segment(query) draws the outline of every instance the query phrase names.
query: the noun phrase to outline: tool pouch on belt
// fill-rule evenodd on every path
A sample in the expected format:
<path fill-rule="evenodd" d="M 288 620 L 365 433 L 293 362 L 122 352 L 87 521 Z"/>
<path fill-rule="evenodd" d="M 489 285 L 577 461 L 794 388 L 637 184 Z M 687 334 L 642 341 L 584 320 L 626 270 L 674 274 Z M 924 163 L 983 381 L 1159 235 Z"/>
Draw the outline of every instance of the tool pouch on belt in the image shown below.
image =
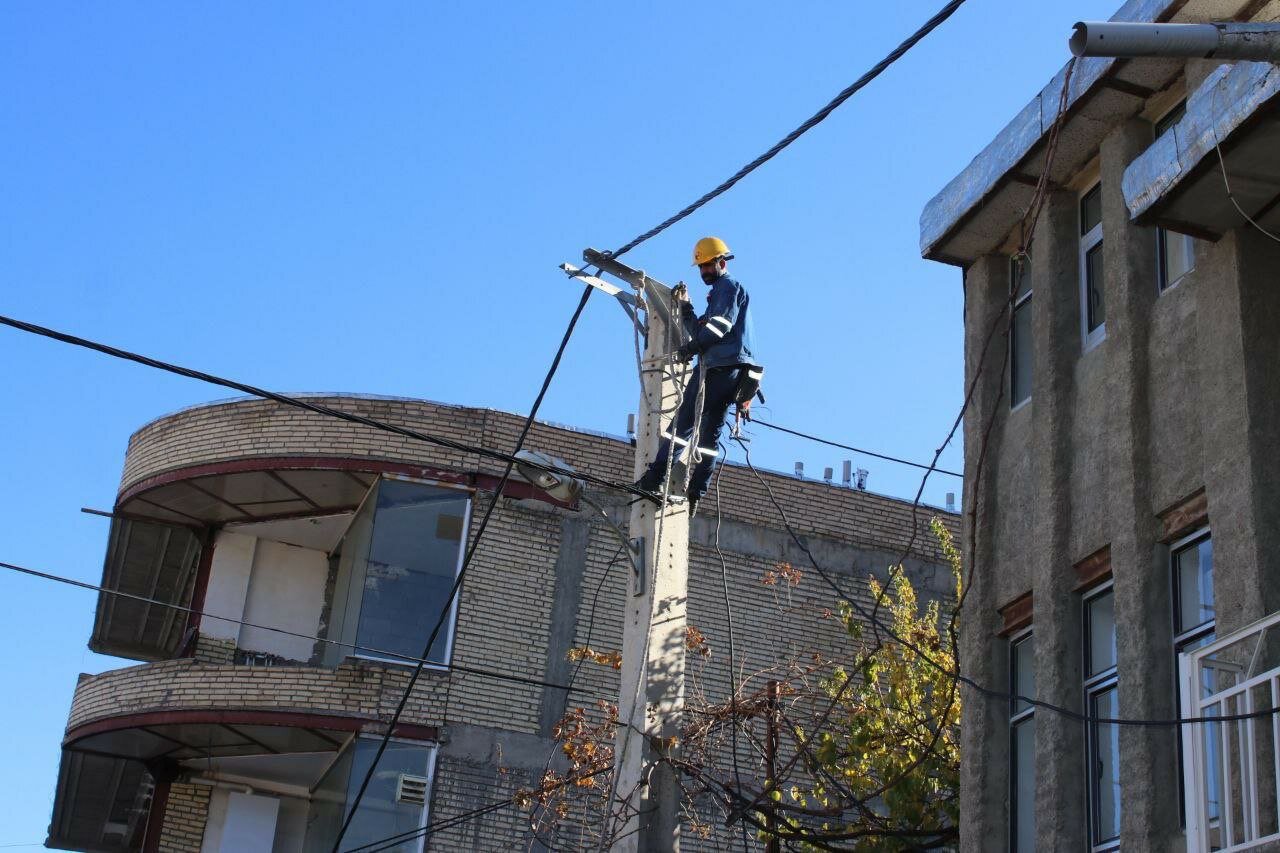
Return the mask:
<path fill-rule="evenodd" d="M 764 367 L 744 364 L 734 395 L 734 403 L 740 404 L 750 401 L 753 397 L 759 394 L 763 404 L 763 396 L 760 392 L 761 384 L 764 373 Z"/>

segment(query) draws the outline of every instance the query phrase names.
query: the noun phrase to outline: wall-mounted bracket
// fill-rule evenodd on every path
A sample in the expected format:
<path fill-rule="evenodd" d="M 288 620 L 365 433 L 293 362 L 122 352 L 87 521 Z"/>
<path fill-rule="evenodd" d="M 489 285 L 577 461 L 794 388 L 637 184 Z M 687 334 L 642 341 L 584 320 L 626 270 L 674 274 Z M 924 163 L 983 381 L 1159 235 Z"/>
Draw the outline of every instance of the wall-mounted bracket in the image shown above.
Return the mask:
<path fill-rule="evenodd" d="M 638 597 L 645 594 L 647 581 L 645 568 L 646 564 L 644 549 L 644 537 L 637 537 L 626 540 L 630 553 L 634 584 L 632 595 Z"/>

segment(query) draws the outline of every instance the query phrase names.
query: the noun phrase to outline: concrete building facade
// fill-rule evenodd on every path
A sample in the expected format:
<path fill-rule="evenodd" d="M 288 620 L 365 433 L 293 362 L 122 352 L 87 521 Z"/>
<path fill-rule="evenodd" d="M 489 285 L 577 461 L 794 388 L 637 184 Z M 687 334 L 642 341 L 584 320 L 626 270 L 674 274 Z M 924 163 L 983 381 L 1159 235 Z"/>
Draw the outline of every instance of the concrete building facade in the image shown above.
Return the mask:
<path fill-rule="evenodd" d="M 969 677 L 1006 695 L 1033 697 L 1091 720 L 1010 698 L 966 692 L 962 730 L 961 835 L 963 850 L 1191 851 L 1257 849 L 1280 843 L 1276 803 L 1275 660 L 1264 619 L 1280 608 L 1280 249 L 1280 198 L 1280 67 L 1266 63 L 1097 58 L 1077 61 L 1071 73 L 1057 150 L 1048 168 L 1048 194 L 1024 258 L 1017 258 L 1024 218 L 1044 169 L 1067 67 L 928 205 L 921 218 L 922 255 L 964 268 L 966 381 L 976 389 L 965 420 L 967 507 L 977 513 L 971 584 L 961 617 L 961 668 Z M 1124 4 L 1114 20 L 1187 22 L 1280 19 L 1278 2 L 1151 0 Z M 1167 720 L 1257 712 L 1260 717 L 1227 725 L 1123 725 L 1098 720 Z"/>
<path fill-rule="evenodd" d="M 148 423 L 129 442 L 103 570 L 103 586 L 138 598 L 100 594 L 90 648 L 141 663 L 79 680 L 69 717 L 47 847 L 89 851 L 326 851 L 408 681 L 411 664 L 395 655 L 419 655 L 475 531 L 471 522 L 496 498 L 492 521 L 344 844 L 344 850 L 454 817 L 528 787 L 558 758 L 553 728 L 569 708 L 617 698 L 618 672 L 585 665 L 572 683 L 571 648 L 618 649 L 627 569 L 614 530 L 587 509 L 556 504 L 522 481 L 494 495 L 501 469 L 491 460 L 256 399 L 195 407 Z M 838 620 L 779 619 L 776 590 L 760 581 L 777 564 L 800 556 L 751 471 L 730 464 L 721 470 L 718 531 L 713 494 L 692 524 L 688 614 L 716 653 L 700 669 L 697 688 L 713 700 L 726 697 L 730 675 L 717 541 L 726 558 L 742 672 L 761 671 L 802 647 L 839 647 L 846 639 Z M 855 489 L 764 472 L 763 477 L 820 560 L 857 594 L 866 595 L 865 579 L 885 572 L 912 531 L 911 505 Z M 523 419 L 506 413 L 403 399 L 331 396 L 313 398 L 331 407 L 485 448 L 511 448 Z M 508 807 L 387 847 L 398 851 L 539 849 L 523 809 Z M 610 480 L 630 481 L 635 469 L 630 441 L 539 423 L 526 444 Z M 950 576 L 925 524 L 935 514 L 955 530 L 955 515 L 924 510 L 909 575 L 925 598 L 951 594 Z M 811 575 L 788 591 L 787 607 L 815 612 L 832 597 Z M 592 493 L 618 521 L 626 519 L 628 494 Z M 687 849 L 721 849 L 729 831 L 718 825 L 708 838 L 688 838 Z"/>

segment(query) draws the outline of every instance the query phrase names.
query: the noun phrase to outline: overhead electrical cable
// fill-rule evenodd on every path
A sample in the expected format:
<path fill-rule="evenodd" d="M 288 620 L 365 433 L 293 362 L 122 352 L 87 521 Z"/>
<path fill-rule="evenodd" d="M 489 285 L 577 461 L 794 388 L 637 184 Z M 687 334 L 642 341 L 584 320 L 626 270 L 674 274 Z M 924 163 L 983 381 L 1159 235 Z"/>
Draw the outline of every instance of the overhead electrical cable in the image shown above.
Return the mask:
<path fill-rule="evenodd" d="M 546 394 L 557 371 L 577 323 L 594 288 L 587 284 L 568 323 L 554 357 L 523 425 L 501 478 L 493 491 L 493 496 L 486 509 L 475 536 L 467 550 L 460 568 L 421 654 L 422 660 L 427 657 L 451 610 L 456 597 L 514 468 L 516 456 L 522 449 Z M 341 841 L 347 831 L 374 774 L 423 669 L 424 665 L 421 661 L 416 664 L 390 722 L 334 841 L 331 853 L 339 853 Z"/>
<path fill-rule="evenodd" d="M 1192 724 L 1232 722 L 1266 717 L 1280 713 L 1280 706 L 1240 714 L 1178 718 L 1114 718 L 1098 717 L 1046 701 L 989 687 L 936 661 L 916 644 L 899 634 L 876 615 L 867 612 L 861 603 L 843 591 L 832 577 L 818 562 L 804 540 L 795 530 L 772 489 L 750 460 L 750 452 L 745 443 L 738 439 L 747 465 L 766 492 L 790 537 L 825 583 L 833 589 L 839 599 L 847 604 L 861 617 L 871 623 L 904 648 L 910 651 L 923 662 L 947 678 L 968 686 L 986 698 L 1009 702 L 1023 702 L 1083 723 L 1144 727 L 1179 727 Z"/>
<path fill-rule="evenodd" d="M 110 356 L 226 388 L 285 405 L 423 442 L 512 464 L 516 462 L 515 455 L 430 434 L 294 397 L 270 391 L 244 383 L 156 359 L 39 325 L 0 315 L 0 324 L 22 331 L 99 352 Z M 656 497 L 629 484 L 609 480 L 584 472 L 566 470 L 529 460 L 521 460 L 521 464 L 555 473 L 565 474 L 603 488 L 649 498 Z"/>
<path fill-rule="evenodd" d="M 936 14 L 863 75 L 843 90 L 811 117 L 761 155 L 740 169 L 725 181 L 658 225 L 638 236 L 612 253 L 612 257 L 620 257 L 685 218 L 730 189 L 749 174 L 774 157 L 819 123 L 860 90 L 870 83 L 958 10 L 965 0 L 951 0 Z"/>
<path fill-rule="evenodd" d="M 847 450 L 864 455 L 928 471 L 940 473 L 959 478 L 963 478 L 963 474 L 956 472 L 859 448 L 796 430 L 752 417 L 750 423 L 822 444 Z"/>
<path fill-rule="evenodd" d="M 393 658 L 399 661 L 415 663 L 422 659 L 398 652 L 331 639 L 229 617 L 170 602 L 100 586 L 66 577 L 0 561 L 1 569 L 97 592 L 102 594 L 167 608 L 209 619 L 345 648 L 381 657 Z M 532 678 L 480 668 L 451 664 L 442 664 L 427 660 L 421 662 L 447 670 L 490 677 L 495 679 L 575 693 L 591 695 L 589 691 Z"/>

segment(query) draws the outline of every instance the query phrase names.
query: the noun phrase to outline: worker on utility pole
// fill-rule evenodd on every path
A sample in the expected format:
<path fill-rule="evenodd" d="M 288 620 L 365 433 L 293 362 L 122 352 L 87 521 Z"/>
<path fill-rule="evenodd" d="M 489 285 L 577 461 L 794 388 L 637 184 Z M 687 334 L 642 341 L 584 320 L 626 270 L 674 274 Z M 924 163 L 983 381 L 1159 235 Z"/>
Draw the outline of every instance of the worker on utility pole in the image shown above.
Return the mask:
<path fill-rule="evenodd" d="M 707 309 L 701 317 L 696 317 L 682 282 L 675 290 L 686 325 L 690 327 L 691 340 L 676 351 L 676 358 L 685 362 L 697 355 L 699 363 L 687 385 L 669 432 L 664 434 L 656 456 L 636 485 L 651 494 L 660 492 L 672 447 L 689 450 L 687 465 L 691 465 L 687 493 L 691 515 L 706 492 L 717 454 L 720 432 L 730 404 L 737 404 L 739 416 L 749 417 L 750 400 L 757 395 L 764 370 L 756 356 L 748 294 L 742 285 L 728 275 L 727 262 L 735 257 L 719 237 L 704 237 L 696 243 L 692 258 L 704 283 L 710 286 Z"/>

